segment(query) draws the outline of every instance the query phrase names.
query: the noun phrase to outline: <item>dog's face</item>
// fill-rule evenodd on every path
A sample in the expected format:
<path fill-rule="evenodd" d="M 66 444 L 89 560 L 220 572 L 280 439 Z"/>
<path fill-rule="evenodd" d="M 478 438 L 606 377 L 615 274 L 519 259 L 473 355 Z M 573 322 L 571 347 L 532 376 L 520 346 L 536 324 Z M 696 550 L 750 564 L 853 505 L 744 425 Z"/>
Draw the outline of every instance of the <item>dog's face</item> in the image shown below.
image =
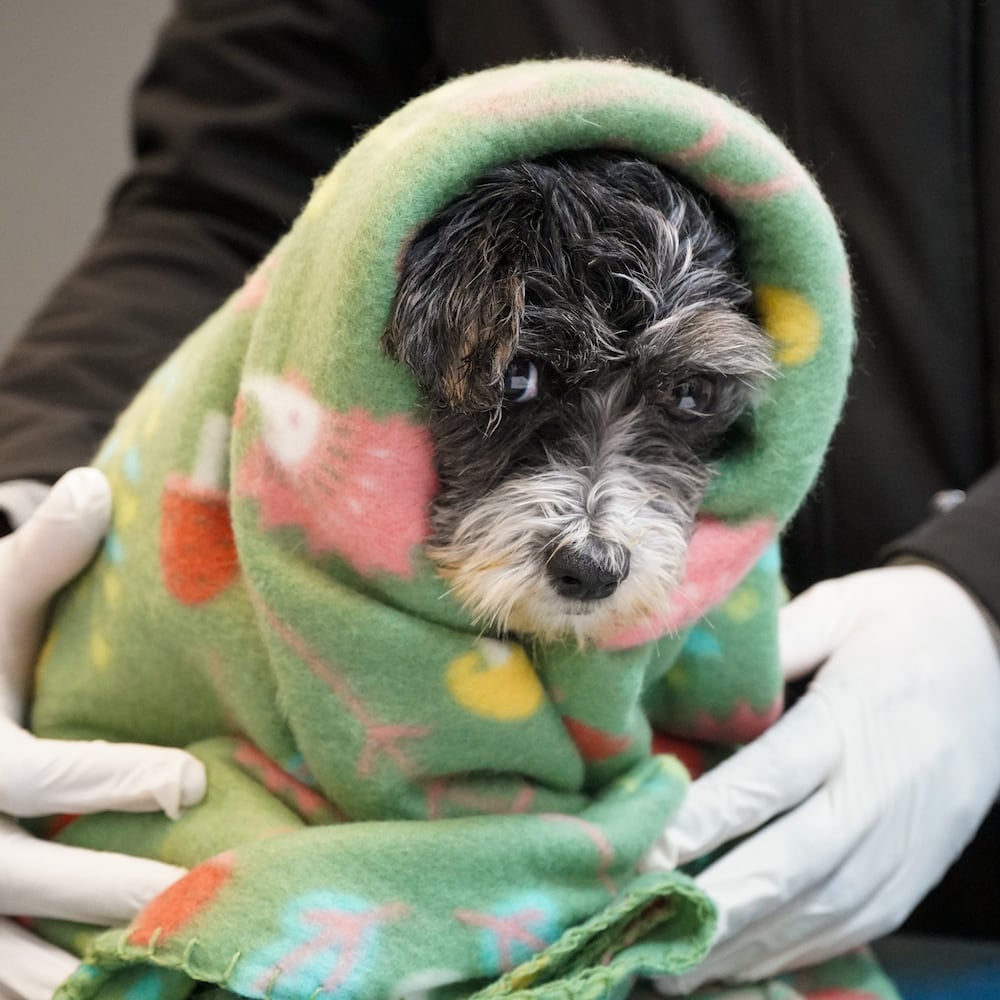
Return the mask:
<path fill-rule="evenodd" d="M 411 369 L 425 394 L 441 486 L 431 510 L 432 537 L 426 552 L 482 626 L 551 638 L 569 634 L 583 643 L 637 624 L 645 616 L 664 613 L 683 572 L 687 543 L 711 473 L 707 462 L 723 448 L 739 446 L 731 430 L 772 368 L 767 338 L 746 313 L 749 293 L 736 272 L 732 239 L 701 198 L 657 166 L 635 157 L 609 153 L 576 153 L 495 169 L 431 220 L 408 247 L 384 345 L 390 354 Z"/>

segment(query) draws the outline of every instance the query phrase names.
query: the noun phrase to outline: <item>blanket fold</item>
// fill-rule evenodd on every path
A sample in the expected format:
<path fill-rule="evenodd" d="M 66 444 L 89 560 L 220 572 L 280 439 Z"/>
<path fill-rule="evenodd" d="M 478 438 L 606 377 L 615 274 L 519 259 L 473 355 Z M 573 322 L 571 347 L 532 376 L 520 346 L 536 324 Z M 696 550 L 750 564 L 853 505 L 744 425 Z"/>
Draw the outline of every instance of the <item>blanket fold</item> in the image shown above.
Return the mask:
<path fill-rule="evenodd" d="M 526 63 L 458 79 L 410 103 L 367 135 L 318 185 L 298 221 L 243 287 L 165 363 L 121 419 L 97 459 L 114 487 L 114 525 L 100 558 L 62 602 L 39 667 L 33 727 L 46 736 L 152 741 L 192 748 L 209 767 L 207 800 L 174 823 L 155 816 L 102 815 L 61 822 L 60 840 L 163 858 L 193 869 L 126 927 L 98 933 L 48 926 L 86 955 L 59 995 L 64 1000 L 177 1000 L 210 989 L 270 1000 L 399 997 L 619 997 L 639 976 L 681 972 L 704 955 L 712 935 L 713 906 L 682 874 L 636 877 L 636 864 L 678 806 L 689 775 L 673 754 L 654 752 L 654 731 L 724 745 L 752 738 L 781 710 L 781 682 L 774 650 L 781 590 L 776 539 L 818 470 L 843 397 L 852 340 L 849 278 L 836 226 L 808 174 L 762 125 L 727 102 L 685 81 L 623 63 L 572 61 Z M 659 616 L 592 648 L 492 635 L 472 623 L 423 554 L 435 482 L 433 446 L 411 375 L 379 351 L 403 246 L 423 222 L 485 170 L 505 161 L 579 148 L 626 148 L 666 163 L 724 204 L 737 228 L 741 254 L 780 372 L 718 461 L 676 600 Z"/>
<path fill-rule="evenodd" d="M 490 817 L 472 816 L 435 822 L 330 822 L 308 827 L 324 800 L 290 781 L 246 741 L 220 737 L 191 747 L 206 764 L 210 784 L 206 807 L 192 810 L 175 824 L 157 815 L 103 816 L 90 821 L 77 843 L 127 849 L 195 866 L 188 877 L 160 896 L 129 928 L 112 930 L 91 941 L 83 991 L 68 996 L 88 996 L 99 984 L 110 996 L 129 995 L 137 963 L 146 967 L 145 978 L 166 999 L 188 995 L 191 980 L 216 984 L 244 996 L 309 996 L 319 981 L 330 995 L 388 996 L 456 983 L 463 997 L 485 970 L 510 968 L 553 943 L 553 947 L 486 992 L 487 996 L 552 995 L 590 979 L 596 965 L 605 985 L 623 982 L 637 970 L 628 946 L 662 927 L 657 966 L 685 969 L 707 951 L 712 925 L 711 903 L 681 874 L 637 878 L 613 856 L 611 845 L 635 845 L 618 852 L 626 858 L 644 843 L 643 827 L 655 829 L 671 806 L 669 794 L 661 801 L 654 790 L 669 791 L 676 764 L 668 758 L 651 758 L 613 783 L 577 814 Z M 260 898 L 283 900 L 279 925 L 247 916 Z M 421 971 L 413 938 L 434 941 L 438 966 Z M 439 856 L 441 843 L 454 852 L 447 868 L 422 879 L 413 875 Z M 504 886 L 490 906 L 482 907 L 483 885 Z M 317 870 L 336 873 L 335 885 L 317 879 Z M 580 924 L 559 941 L 566 924 Z M 227 821 L 239 815 L 239 829 Z"/>

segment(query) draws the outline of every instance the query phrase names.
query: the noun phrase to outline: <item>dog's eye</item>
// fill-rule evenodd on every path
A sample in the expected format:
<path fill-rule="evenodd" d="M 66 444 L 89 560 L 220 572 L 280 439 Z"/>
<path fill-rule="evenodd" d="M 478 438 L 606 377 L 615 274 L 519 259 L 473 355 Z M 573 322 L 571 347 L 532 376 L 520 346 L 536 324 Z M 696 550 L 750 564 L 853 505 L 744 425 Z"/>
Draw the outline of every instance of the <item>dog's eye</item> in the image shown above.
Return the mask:
<path fill-rule="evenodd" d="M 695 375 L 679 380 L 670 386 L 668 393 L 668 406 L 676 418 L 683 420 L 694 420 L 711 414 L 717 397 L 717 385 L 714 379 L 708 376 Z"/>
<path fill-rule="evenodd" d="M 515 358 L 507 368 L 504 374 L 504 397 L 506 401 L 514 403 L 526 402 L 536 398 L 538 391 L 538 368 L 532 361 L 522 358 Z"/>

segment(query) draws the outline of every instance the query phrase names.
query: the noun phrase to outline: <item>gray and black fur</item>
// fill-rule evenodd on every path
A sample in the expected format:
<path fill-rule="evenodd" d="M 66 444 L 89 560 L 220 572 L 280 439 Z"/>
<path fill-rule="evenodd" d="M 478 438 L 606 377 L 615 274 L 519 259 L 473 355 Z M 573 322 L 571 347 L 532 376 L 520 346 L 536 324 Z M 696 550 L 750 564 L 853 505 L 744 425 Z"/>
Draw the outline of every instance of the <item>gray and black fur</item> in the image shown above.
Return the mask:
<path fill-rule="evenodd" d="M 585 151 L 503 166 L 486 174 L 423 227 L 406 251 L 385 344 L 388 353 L 410 368 L 425 393 L 441 488 L 431 510 L 432 538 L 427 551 L 456 593 L 484 625 L 551 638 L 570 633 L 584 643 L 633 625 L 645 616 L 663 613 L 682 575 L 687 543 L 711 473 L 708 462 L 723 449 L 745 447 L 752 430 L 748 413 L 757 387 L 773 370 L 766 337 L 749 315 L 750 294 L 737 269 L 733 236 L 705 199 L 657 165 L 632 155 Z"/>

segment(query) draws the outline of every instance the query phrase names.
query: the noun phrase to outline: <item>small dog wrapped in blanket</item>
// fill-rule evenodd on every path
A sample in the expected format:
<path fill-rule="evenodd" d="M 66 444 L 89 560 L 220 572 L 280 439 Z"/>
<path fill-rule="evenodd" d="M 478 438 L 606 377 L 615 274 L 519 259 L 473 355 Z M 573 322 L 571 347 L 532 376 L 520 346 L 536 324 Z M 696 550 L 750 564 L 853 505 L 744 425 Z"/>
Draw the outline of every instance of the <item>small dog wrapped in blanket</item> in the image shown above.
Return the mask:
<path fill-rule="evenodd" d="M 127 927 L 102 931 L 46 921 L 39 928 L 84 956 L 60 997 L 174 999 L 211 992 L 257 998 L 624 997 L 639 976 L 679 973 L 703 957 L 712 936 L 712 904 L 682 872 L 636 874 L 639 862 L 676 808 L 690 775 L 673 751 L 684 738 L 722 746 L 753 737 L 781 710 L 774 630 L 781 592 L 775 539 L 814 478 L 843 397 L 852 338 L 849 278 L 836 226 L 807 173 L 760 124 L 717 96 L 656 71 L 608 61 L 526 63 L 461 78 L 407 105 L 363 139 L 318 186 L 296 224 L 240 290 L 167 361 L 120 420 L 97 460 L 115 487 L 115 521 L 103 553 L 63 600 L 39 665 L 33 727 L 48 736 L 151 741 L 186 747 L 206 762 L 207 799 L 175 822 L 149 815 L 81 816 L 48 831 L 65 842 L 149 855 L 193 868 Z M 769 988 L 791 998 L 842 984 L 893 995 L 874 967 L 857 957 Z"/>

